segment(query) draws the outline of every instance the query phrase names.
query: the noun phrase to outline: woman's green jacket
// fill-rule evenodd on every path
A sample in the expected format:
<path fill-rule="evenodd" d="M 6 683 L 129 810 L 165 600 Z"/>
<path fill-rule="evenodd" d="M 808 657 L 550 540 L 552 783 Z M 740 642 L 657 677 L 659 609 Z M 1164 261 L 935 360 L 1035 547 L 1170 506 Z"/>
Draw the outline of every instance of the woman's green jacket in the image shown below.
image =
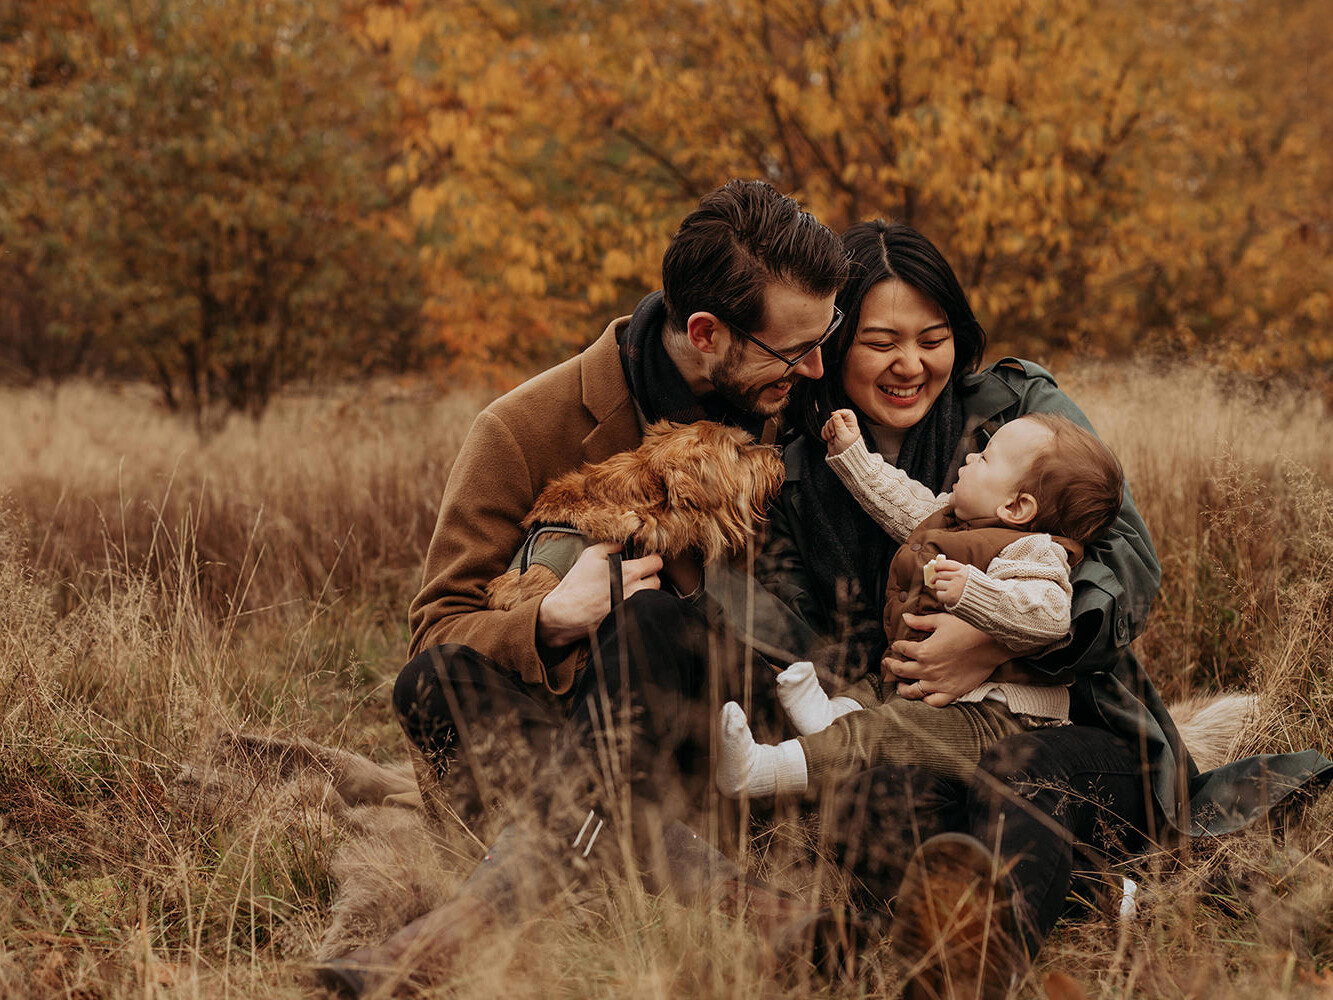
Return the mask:
<path fill-rule="evenodd" d="M 1142 632 L 1160 581 L 1160 563 L 1127 487 L 1120 517 L 1107 536 L 1090 547 L 1073 572 L 1072 640 L 1063 647 L 1024 663 L 1035 674 L 1071 683 L 1071 720 L 1112 730 L 1140 749 L 1156 804 L 1154 839 L 1163 839 L 1175 830 L 1197 835 L 1226 833 L 1241 828 L 1294 791 L 1333 778 L 1333 763 L 1313 751 L 1250 757 L 1201 774 L 1192 762 L 1156 689 L 1129 646 Z M 814 652 L 820 644 L 837 639 L 833 589 L 812 579 L 806 568 L 810 535 L 802 528 L 821 512 L 802 509 L 801 491 L 794 487 L 810 441 L 801 437 L 787 447 L 788 480 L 771 512 L 768 539 L 756 564 L 756 578 L 785 608 L 758 608 L 753 632 L 796 659 Z M 1090 422 L 1042 367 L 1008 357 L 988 369 L 961 377 L 965 428 L 947 480 L 950 484 L 967 453 L 981 450 L 999 425 L 1031 412 L 1060 413 L 1091 430 Z M 785 609 L 795 612 L 796 621 L 784 620 Z"/>

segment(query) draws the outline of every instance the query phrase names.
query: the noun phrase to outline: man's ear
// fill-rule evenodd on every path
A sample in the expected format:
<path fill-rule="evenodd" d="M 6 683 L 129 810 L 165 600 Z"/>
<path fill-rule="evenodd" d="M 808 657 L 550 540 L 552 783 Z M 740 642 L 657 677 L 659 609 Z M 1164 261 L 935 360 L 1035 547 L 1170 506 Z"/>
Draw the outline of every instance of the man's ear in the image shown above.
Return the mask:
<path fill-rule="evenodd" d="M 691 314 L 687 320 L 686 331 L 690 343 L 702 354 L 720 353 L 725 346 L 720 339 L 724 330 L 724 324 L 713 313 L 700 311 Z"/>
<path fill-rule="evenodd" d="M 996 511 L 997 518 L 1006 525 L 1013 528 L 1023 527 L 1029 524 L 1036 518 L 1038 507 L 1035 497 L 1031 493 L 1020 492 L 1005 504 L 1000 505 Z"/>

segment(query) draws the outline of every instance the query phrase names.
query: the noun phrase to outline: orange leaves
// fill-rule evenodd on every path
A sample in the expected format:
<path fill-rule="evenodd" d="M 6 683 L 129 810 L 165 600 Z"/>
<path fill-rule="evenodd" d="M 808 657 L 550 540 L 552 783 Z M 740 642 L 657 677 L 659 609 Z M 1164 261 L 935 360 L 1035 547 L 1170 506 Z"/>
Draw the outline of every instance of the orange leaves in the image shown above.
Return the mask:
<path fill-rule="evenodd" d="M 1127 78 L 1112 38 L 1078 36 L 1078 31 L 1111 19 L 1087 0 L 1031 5 L 930 0 L 910 5 L 828 5 L 811 0 L 685 5 L 663 1 L 607 9 L 589 0 L 568 0 L 557 7 L 520 2 L 500 25 L 477 4 L 427 6 L 451 45 L 429 82 L 448 107 L 407 140 L 449 166 L 443 182 L 420 189 L 412 202 L 414 219 L 439 226 L 449 259 L 499 295 L 538 289 L 593 307 L 614 301 L 624 310 L 655 281 L 655 258 L 674 224 L 699 194 L 730 176 L 762 176 L 802 196 L 835 227 L 872 215 L 906 216 L 950 249 L 967 280 L 984 285 L 1003 322 L 1026 322 L 1044 317 L 1053 298 L 1078 299 L 1095 244 L 1087 235 L 1121 207 L 1122 189 L 1100 177 L 1124 137 L 1108 136 L 1108 114 Z M 538 255 L 494 239 L 496 218 L 521 224 L 523 238 L 544 248 Z M 464 143 L 466 129 L 486 134 L 490 142 Z"/>
<path fill-rule="evenodd" d="M 38 102 L 11 88 L 5 99 L 32 130 L 29 150 L 0 149 L 0 168 L 16 182 L 0 185 L 0 233 L 14 258 L 35 262 L 42 292 L 69 304 L 67 324 L 79 332 L 102 368 L 157 380 L 169 405 L 205 414 L 231 408 L 257 412 L 284 382 L 303 375 L 361 366 L 367 357 L 407 356 L 418 321 L 413 231 L 395 219 L 384 171 L 396 113 L 390 90 L 372 57 L 374 17 L 356 46 L 347 36 L 359 13 L 353 0 L 314 8 L 301 0 L 211 0 L 206 4 L 159 4 L 126 17 L 127 8 L 95 5 L 87 23 L 64 27 L 71 49 L 82 53 L 78 74 Z M 42 205 L 40 218 L 20 223 L 13 210 L 46 190 L 67 193 Z M 56 334 L 56 324 L 46 321 L 43 338 Z M 12 55 L 0 44 L 0 64 Z"/>
<path fill-rule="evenodd" d="M 163 25 L 71 1 L 25 6 L 25 28 L 0 44 L 0 82 L 20 124 L 0 150 L 3 178 L 30 178 L 0 193 L 0 240 L 24 239 L 35 256 L 41 231 L 88 235 L 64 240 L 65 270 L 47 274 L 94 274 L 99 288 L 154 288 L 154 278 L 88 265 L 124 235 L 143 255 L 157 242 L 176 263 L 217 241 L 188 227 L 246 234 L 245 250 L 219 251 L 214 273 L 257 268 L 260 236 L 295 252 L 310 220 L 372 219 L 379 252 L 348 256 L 304 293 L 302 309 L 342 302 L 362 278 L 398 305 L 369 308 L 375 316 L 402 313 L 391 282 L 369 259 L 421 259 L 432 275 L 426 321 L 454 364 L 528 365 L 586 339 L 657 284 L 661 252 L 675 226 L 701 194 L 732 176 L 763 177 L 800 198 L 835 229 L 877 215 L 914 223 L 946 250 L 997 339 L 1056 346 L 1075 341 L 1126 351 L 1152 339 L 1237 343 L 1257 359 L 1294 356 L 1272 347 L 1272 336 L 1317 346 L 1330 318 L 1333 180 L 1333 46 L 1319 0 L 1280 0 L 1280 19 L 1243 5 L 1096 0 L 732 0 L 726 3 L 577 0 L 346 0 L 329 8 L 291 0 L 159 5 Z M 99 210 L 73 205 L 62 191 L 102 190 Z M 188 191 L 187 210 L 164 212 L 165 191 Z M 173 242 L 151 234 L 154 218 L 182 227 Z M 104 217 L 127 232 L 99 235 Z M 1322 348 L 1298 349 L 1307 364 Z"/>

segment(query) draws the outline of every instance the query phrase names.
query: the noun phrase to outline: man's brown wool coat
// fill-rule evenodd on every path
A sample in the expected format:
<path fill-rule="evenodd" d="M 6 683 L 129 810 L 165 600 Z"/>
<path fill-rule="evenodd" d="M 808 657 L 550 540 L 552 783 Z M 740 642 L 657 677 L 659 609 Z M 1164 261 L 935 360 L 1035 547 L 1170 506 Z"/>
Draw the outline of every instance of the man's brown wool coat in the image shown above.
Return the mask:
<path fill-rule="evenodd" d="M 505 611 L 489 610 L 484 586 L 506 570 L 526 535 L 520 525 L 546 483 L 586 462 L 600 462 L 643 441 L 638 415 L 621 367 L 616 336 L 630 317 L 621 317 L 581 354 L 539 375 L 491 403 L 477 417 L 457 457 L 446 484 L 437 523 L 425 563 L 422 588 L 410 607 L 411 655 L 435 645 L 461 643 L 516 671 L 523 680 L 561 694 L 572 685 L 576 660 L 573 655 L 542 655 L 535 635 L 540 596 Z"/>

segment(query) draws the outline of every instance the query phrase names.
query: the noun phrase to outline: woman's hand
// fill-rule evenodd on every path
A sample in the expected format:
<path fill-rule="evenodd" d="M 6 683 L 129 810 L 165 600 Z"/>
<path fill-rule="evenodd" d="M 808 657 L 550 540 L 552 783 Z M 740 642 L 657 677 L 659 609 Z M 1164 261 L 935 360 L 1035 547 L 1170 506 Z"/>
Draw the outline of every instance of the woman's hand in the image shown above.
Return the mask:
<path fill-rule="evenodd" d="M 950 614 L 938 613 L 927 615 L 904 614 L 903 619 L 911 628 L 931 633 L 920 641 L 902 640 L 895 642 L 883 661 L 883 667 L 899 679 L 898 695 L 911 700 L 923 700 L 933 707 L 943 707 L 984 682 L 999 665 L 1013 658 L 1013 652 L 985 632 Z"/>

